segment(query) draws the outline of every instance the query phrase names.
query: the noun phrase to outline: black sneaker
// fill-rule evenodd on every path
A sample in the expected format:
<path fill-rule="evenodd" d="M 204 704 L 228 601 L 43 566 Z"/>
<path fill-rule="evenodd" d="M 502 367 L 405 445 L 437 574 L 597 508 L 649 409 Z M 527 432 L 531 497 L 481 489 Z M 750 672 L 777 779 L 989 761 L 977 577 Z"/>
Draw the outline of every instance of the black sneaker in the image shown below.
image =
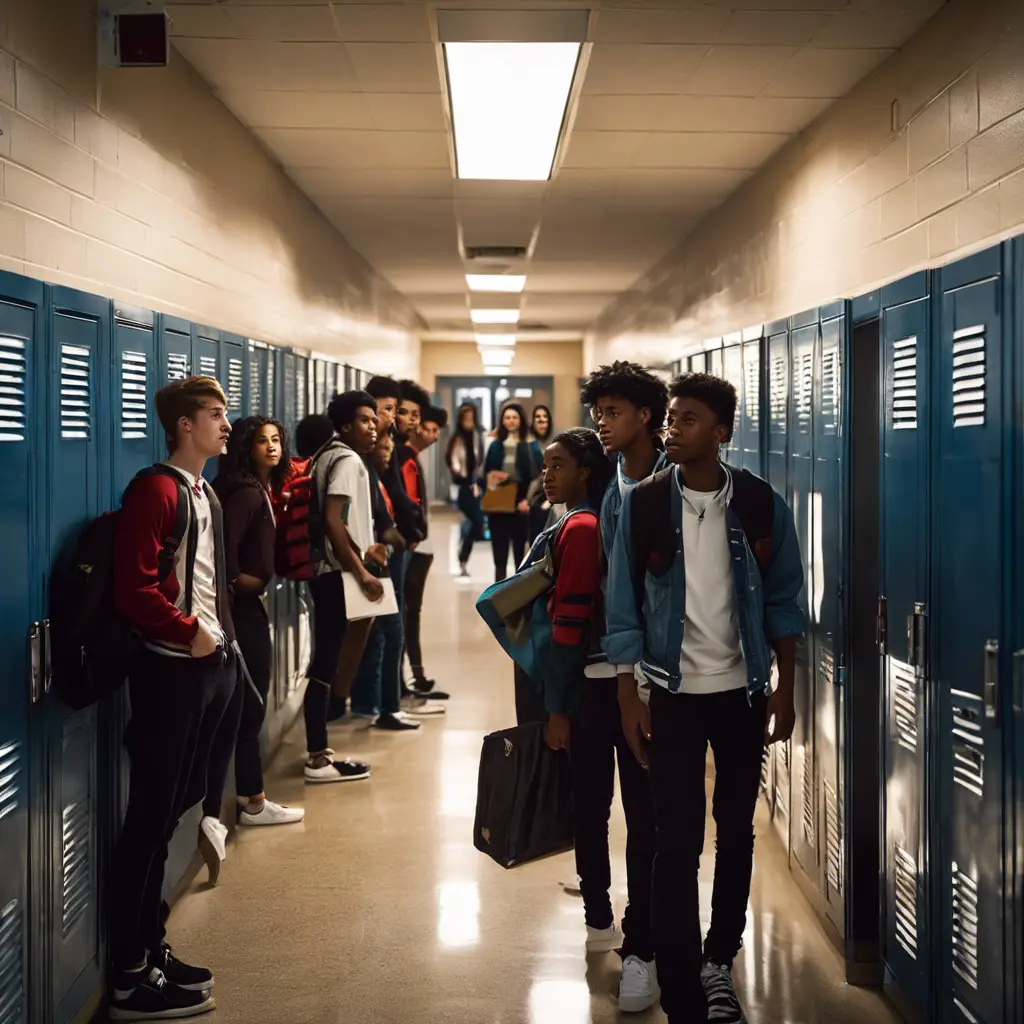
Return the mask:
<path fill-rule="evenodd" d="M 121 1021 L 179 1019 L 197 1016 L 212 1011 L 216 1005 L 208 991 L 191 991 L 169 983 L 160 970 L 155 967 L 133 972 L 125 972 L 115 976 L 108 1018 Z"/>
<path fill-rule="evenodd" d="M 707 1020 L 716 1024 L 742 1024 L 744 1019 L 742 1010 L 735 991 L 731 974 L 731 966 L 708 960 L 702 966 L 701 979 L 707 1002 Z"/>
<path fill-rule="evenodd" d="M 307 761 L 304 770 L 305 781 L 312 784 L 323 783 L 335 783 L 362 780 L 370 777 L 371 773 L 370 765 L 357 761 L 346 759 L 338 761 L 324 759 L 326 763 L 320 764 L 315 761 Z"/>
<path fill-rule="evenodd" d="M 150 955 L 149 964 L 161 971 L 169 983 L 185 990 L 203 992 L 212 989 L 214 982 L 213 975 L 208 969 L 187 964 L 177 959 L 173 954 L 170 946 L 166 943 L 155 953 Z"/>
<path fill-rule="evenodd" d="M 411 692 L 412 696 L 421 698 L 425 700 L 442 701 L 450 700 L 450 696 L 447 692 L 436 690 L 424 691 L 419 689 L 414 686 Z"/>
<path fill-rule="evenodd" d="M 378 716 L 373 727 L 387 731 L 411 731 L 421 728 L 421 722 L 413 720 L 404 716 L 400 711 L 398 714 L 384 713 Z"/>

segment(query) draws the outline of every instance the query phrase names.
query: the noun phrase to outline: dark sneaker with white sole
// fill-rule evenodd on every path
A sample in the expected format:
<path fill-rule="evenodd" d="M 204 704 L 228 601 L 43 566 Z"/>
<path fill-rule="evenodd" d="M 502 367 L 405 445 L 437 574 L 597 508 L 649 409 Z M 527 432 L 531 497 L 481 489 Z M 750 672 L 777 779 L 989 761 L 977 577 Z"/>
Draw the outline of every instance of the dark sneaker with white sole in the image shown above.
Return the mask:
<path fill-rule="evenodd" d="M 176 1020 L 197 1016 L 212 1011 L 215 1007 L 214 1000 L 208 991 L 192 991 L 170 983 L 159 969 L 153 967 L 134 972 L 123 972 L 115 976 L 108 1015 L 110 1020 L 127 1021 Z"/>
<path fill-rule="evenodd" d="M 701 970 L 701 979 L 707 1001 L 707 1024 L 742 1024 L 744 1019 L 742 1010 L 734 988 L 730 966 L 719 964 L 709 960 L 704 963 Z"/>
<path fill-rule="evenodd" d="M 306 784 L 326 783 L 327 784 L 362 780 L 371 777 L 371 766 L 365 763 L 348 759 L 333 760 L 333 751 L 331 757 L 320 757 L 307 761 L 304 770 Z"/>
<path fill-rule="evenodd" d="M 190 991 L 210 991 L 214 983 L 212 972 L 205 968 L 184 963 L 174 956 L 170 944 L 164 943 L 159 950 L 149 956 L 149 967 L 157 968 L 164 976 L 169 983 Z"/>
<path fill-rule="evenodd" d="M 407 717 L 402 711 L 397 713 L 382 713 L 376 720 L 373 728 L 389 731 L 413 731 L 419 729 L 423 723 Z"/>

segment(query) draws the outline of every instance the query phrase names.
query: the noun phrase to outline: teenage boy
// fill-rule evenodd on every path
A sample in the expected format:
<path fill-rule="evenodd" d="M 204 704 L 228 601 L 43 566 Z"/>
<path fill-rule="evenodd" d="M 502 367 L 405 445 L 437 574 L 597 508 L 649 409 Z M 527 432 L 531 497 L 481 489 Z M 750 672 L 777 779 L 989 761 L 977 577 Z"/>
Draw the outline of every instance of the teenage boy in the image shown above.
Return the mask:
<path fill-rule="evenodd" d="M 396 436 L 396 446 L 399 442 L 397 421 L 403 390 L 408 399 L 403 407 L 403 422 L 419 421 L 420 406 L 408 387 L 414 387 L 421 398 L 427 400 L 426 393 L 409 381 L 399 382 L 383 376 L 374 376 L 367 384 L 366 391 L 376 399 L 378 406 L 378 435 L 389 432 Z M 397 460 L 393 459 L 380 476 L 392 505 L 394 521 L 406 544 L 415 543 L 423 538 L 418 504 L 412 501 L 404 489 L 398 469 Z M 396 594 L 400 604 L 402 599 L 400 594 Z"/>
<path fill-rule="evenodd" d="M 578 790 L 593 793 L 601 808 L 580 819 L 594 823 L 591 830 L 576 834 L 577 869 L 588 910 L 587 946 L 590 951 L 620 950 L 623 961 L 619 990 L 620 1010 L 639 1013 L 658 1001 L 659 989 L 652 933 L 651 887 L 655 847 L 654 811 L 647 773 L 633 756 L 622 728 L 615 666 L 603 660 L 586 668 L 592 714 L 581 717 L 573 737 L 573 770 L 587 775 L 589 785 Z M 636 363 L 616 362 L 592 372 L 581 388 L 581 402 L 589 408 L 606 453 L 616 460 L 616 472 L 605 493 L 600 516 L 603 552 L 611 552 L 625 493 L 666 463 L 659 436 L 665 420 L 668 393 L 664 382 Z M 615 924 L 609 893 L 611 881 L 608 827 L 614 791 L 616 760 L 627 832 L 626 855 L 628 902 L 620 930 Z"/>
<path fill-rule="evenodd" d="M 118 1021 L 191 1016 L 213 1009 L 211 971 L 177 961 L 163 937 L 168 906 L 160 901 L 169 844 L 182 813 L 204 797 L 210 745 L 237 683 L 238 664 L 233 647 L 234 634 L 228 604 L 222 517 L 219 502 L 201 475 L 207 460 L 223 453 L 230 432 L 224 391 L 213 377 L 193 376 L 160 389 L 155 398 L 157 415 L 167 438 L 167 461 L 132 482 L 124 496 L 114 543 L 113 586 L 116 607 L 143 636 L 143 649 L 129 677 L 131 716 L 124 738 L 130 761 L 130 794 L 123 826 L 113 857 L 110 896 L 110 943 L 113 972 L 110 1017 Z M 175 549 L 173 540 L 180 502 L 187 502 L 185 538 Z M 162 567 L 169 554 L 173 561 L 169 573 Z"/>
<path fill-rule="evenodd" d="M 421 612 L 426 580 L 434 558 L 428 527 L 429 502 L 424 474 L 419 456 L 438 440 L 448 421 L 447 411 L 427 404 L 423 408 L 418 426 L 410 432 L 405 444 L 400 447 L 397 455 L 404 484 L 409 495 L 418 501 L 425 540 L 410 546 L 405 568 L 405 641 L 413 679 L 412 688 L 405 692 L 407 710 L 414 714 L 441 714 L 444 709 L 433 702 L 448 700 L 449 694 L 435 689 L 435 681 L 426 677 L 423 666 L 420 636 Z"/>
<path fill-rule="evenodd" d="M 369 571 L 366 564 L 383 564 L 387 557 L 383 547 L 374 541 L 369 475 L 362 457 L 375 447 L 377 435 L 376 401 L 364 391 L 351 391 L 333 398 L 327 412 L 336 432 L 333 440 L 317 454 L 312 469 L 312 484 L 317 490 L 325 535 L 325 560 L 320 563 L 311 585 L 314 607 L 314 643 L 304 704 L 308 756 L 304 771 L 306 783 L 329 783 L 353 781 L 370 777 L 370 766 L 362 762 L 336 759 L 328 745 L 327 724 L 331 685 L 337 671 L 347 622 L 342 572 L 351 573 L 368 600 L 380 600 L 383 590 L 380 580 Z"/>
<path fill-rule="evenodd" d="M 795 722 L 793 697 L 796 644 L 804 629 L 802 564 L 791 510 L 763 479 L 720 463 L 720 447 L 731 439 L 737 398 L 731 383 L 705 374 L 686 374 L 671 384 L 666 451 L 671 465 L 626 494 L 613 546 L 608 577 L 606 654 L 618 667 L 623 730 L 639 762 L 649 768 L 658 834 L 653 889 L 654 944 L 662 988 L 662 1006 L 672 1024 L 708 1021 L 735 1024 L 743 1018 L 731 978 L 731 964 L 741 945 L 752 870 L 754 817 L 764 744 L 789 739 Z M 697 870 L 704 840 L 706 748 L 710 742 L 716 767 L 713 813 L 718 831 L 710 931 L 701 947 Z M 633 671 L 637 663 L 651 685 L 649 707 L 639 697 Z M 778 669 L 777 687 L 771 692 L 772 649 Z"/>

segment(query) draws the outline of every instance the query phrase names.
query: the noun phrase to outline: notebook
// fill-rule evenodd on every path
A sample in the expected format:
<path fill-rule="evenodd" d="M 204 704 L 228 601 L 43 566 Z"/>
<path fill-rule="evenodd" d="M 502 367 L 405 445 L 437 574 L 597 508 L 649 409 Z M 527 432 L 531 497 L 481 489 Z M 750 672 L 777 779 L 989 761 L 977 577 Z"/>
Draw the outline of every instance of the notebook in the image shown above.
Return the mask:
<path fill-rule="evenodd" d="M 388 578 L 380 579 L 384 589 L 382 598 L 375 602 L 368 599 L 363 592 L 357 580 L 351 573 L 342 572 L 346 614 L 348 621 L 396 614 L 398 610 L 397 601 L 392 580 Z"/>

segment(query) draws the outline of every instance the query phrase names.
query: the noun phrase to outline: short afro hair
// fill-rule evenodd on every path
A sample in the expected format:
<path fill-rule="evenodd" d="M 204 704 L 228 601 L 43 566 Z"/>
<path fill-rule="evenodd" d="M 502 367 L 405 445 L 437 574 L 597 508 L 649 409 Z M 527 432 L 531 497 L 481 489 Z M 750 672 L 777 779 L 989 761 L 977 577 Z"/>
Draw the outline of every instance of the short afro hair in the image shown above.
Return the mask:
<path fill-rule="evenodd" d="M 442 430 L 446 428 L 448 424 L 449 418 L 447 410 L 433 405 L 429 405 L 422 411 L 421 418 L 421 422 L 426 422 L 435 423 Z"/>
<path fill-rule="evenodd" d="M 360 408 L 368 407 L 375 412 L 377 408 L 377 403 L 373 396 L 362 390 L 344 392 L 334 397 L 328 407 L 327 414 L 335 429 L 340 432 L 343 426 L 349 425 L 355 420 L 357 413 Z"/>
<path fill-rule="evenodd" d="M 401 396 L 401 389 L 397 380 L 381 375 L 377 375 L 370 378 L 365 387 L 365 391 L 376 399 L 391 398 L 398 400 Z"/>
<path fill-rule="evenodd" d="M 668 390 L 664 381 L 639 364 L 626 361 L 617 361 L 609 365 L 604 365 L 591 373 L 581 387 L 580 402 L 592 409 L 600 398 L 621 397 L 637 408 L 649 408 L 651 416 L 648 428 L 651 434 L 655 435 L 663 428 L 667 414 Z"/>
<path fill-rule="evenodd" d="M 406 379 L 398 381 L 399 387 L 399 396 L 400 401 L 411 402 L 417 404 L 421 410 L 421 414 L 427 410 L 430 405 L 430 396 L 426 390 L 420 385 L 414 381 Z"/>
<path fill-rule="evenodd" d="M 711 409 L 720 425 L 726 428 L 725 443 L 732 441 L 738 398 L 736 388 L 728 380 L 706 373 L 695 372 L 681 375 L 672 382 L 669 389 L 671 398 L 687 398 L 700 401 Z"/>
<path fill-rule="evenodd" d="M 310 414 L 301 420 L 295 429 L 295 442 L 298 455 L 303 458 L 310 458 L 325 444 L 334 436 L 335 430 L 331 421 L 325 414 Z"/>

